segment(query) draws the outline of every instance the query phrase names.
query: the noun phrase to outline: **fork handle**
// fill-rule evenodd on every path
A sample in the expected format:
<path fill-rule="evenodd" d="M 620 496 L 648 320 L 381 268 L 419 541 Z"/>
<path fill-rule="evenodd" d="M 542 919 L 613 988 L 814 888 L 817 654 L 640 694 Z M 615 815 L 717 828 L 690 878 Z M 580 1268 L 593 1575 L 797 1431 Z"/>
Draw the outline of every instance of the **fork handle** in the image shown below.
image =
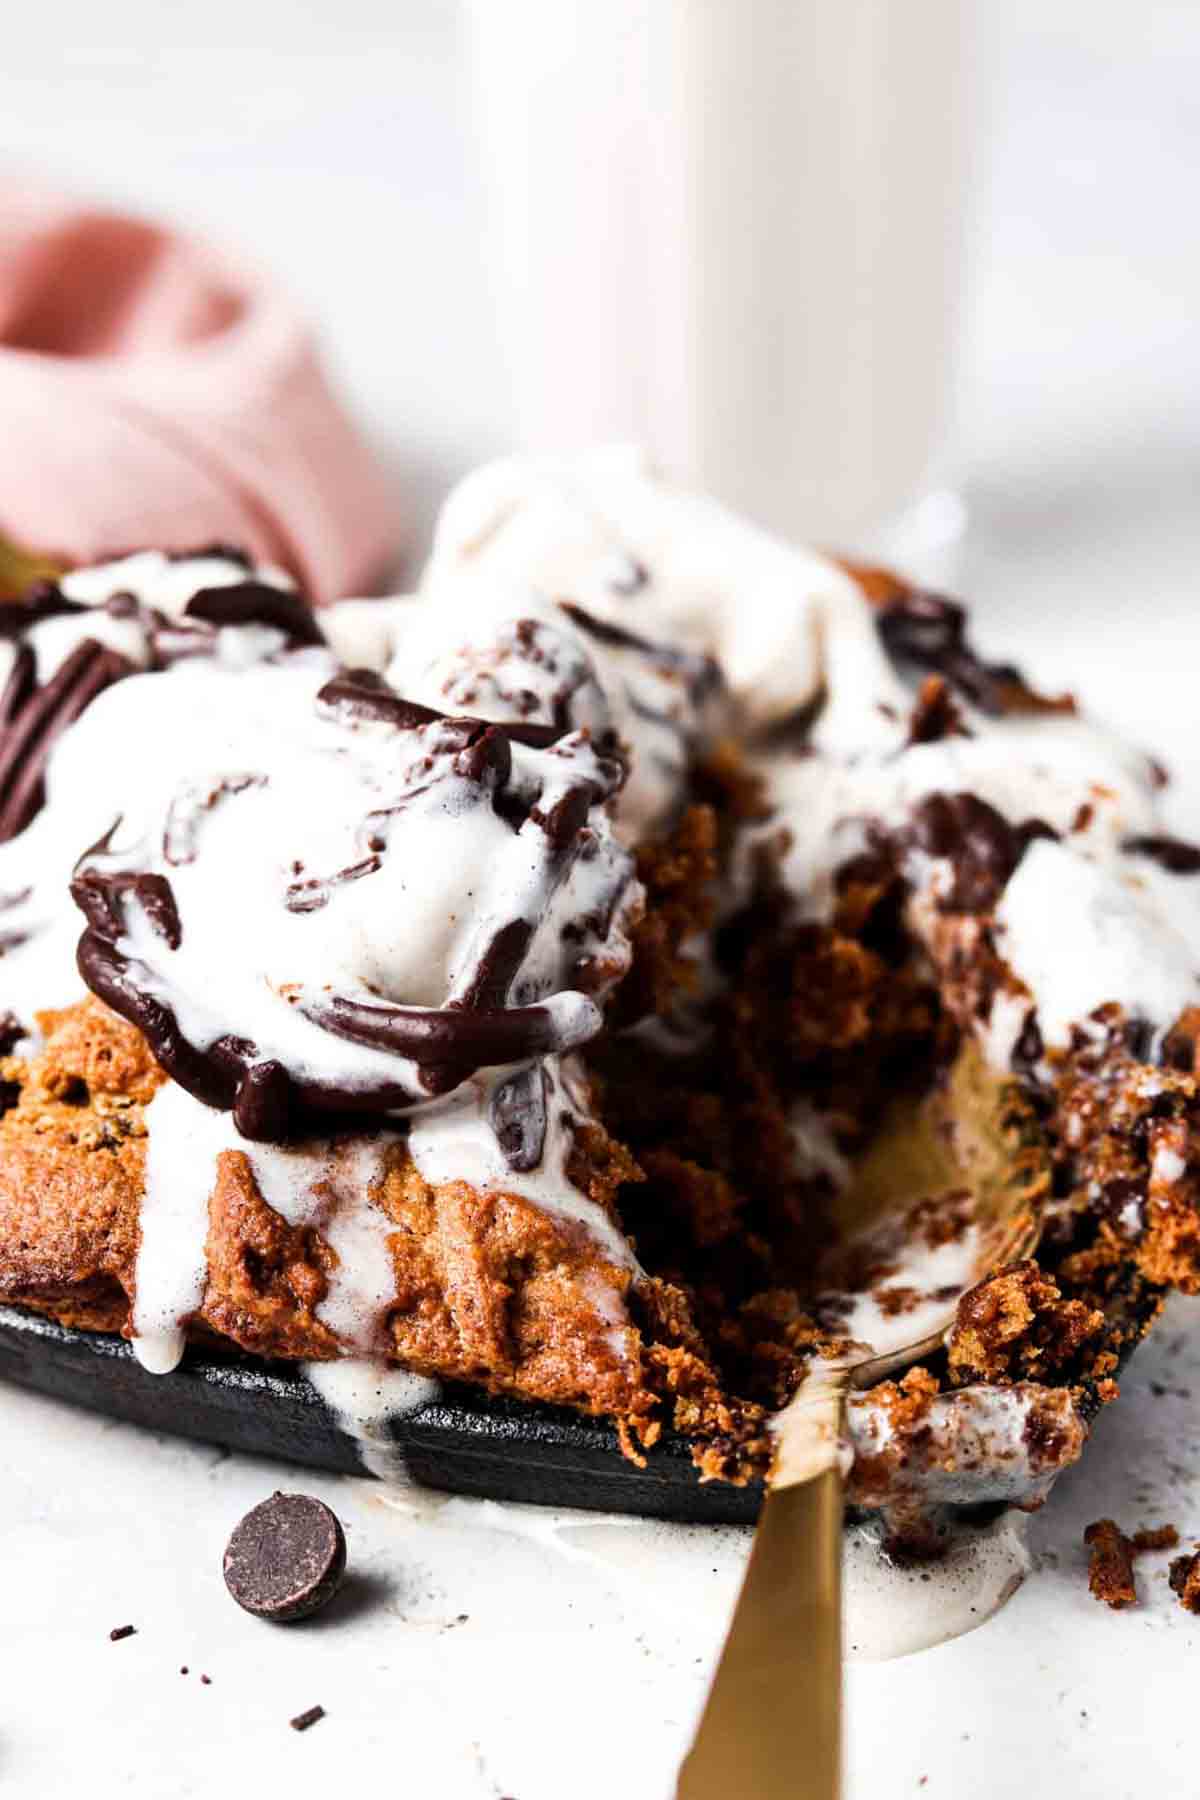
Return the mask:
<path fill-rule="evenodd" d="M 679 1775 L 676 1800 L 837 1800 L 841 1790 L 841 1580 L 843 1485 L 839 1467 L 828 1465 L 809 1478 L 768 1489 L 739 1599 L 695 1739 Z"/>

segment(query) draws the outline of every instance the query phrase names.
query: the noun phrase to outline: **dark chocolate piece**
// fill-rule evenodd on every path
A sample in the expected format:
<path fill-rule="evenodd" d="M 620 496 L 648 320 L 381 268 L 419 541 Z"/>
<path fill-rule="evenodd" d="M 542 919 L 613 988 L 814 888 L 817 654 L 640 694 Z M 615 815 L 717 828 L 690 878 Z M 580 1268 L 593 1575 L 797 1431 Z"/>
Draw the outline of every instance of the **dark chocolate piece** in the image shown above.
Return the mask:
<path fill-rule="evenodd" d="M 218 627 L 257 624 L 274 627 L 284 632 L 293 647 L 321 645 L 326 641 L 312 610 L 300 593 L 252 580 L 236 584 L 200 589 L 189 599 L 184 615 Z"/>
<path fill-rule="evenodd" d="M 340 1587 L 345 1574 L 346 1546 L 342 1526 L 333 1512 L 319 1500 L 308 1495 L 276 1493 L 245 1516 L 231 1535 L 223 1560 L 224 1581 L 232 1597 L 245 1610 L 270 1622 L 287 1623 L 309 1617 L 328 1603 Z"/>
<path fill-rule="evenodd" d="M 548 747 L 564 735 L 568 727 L 512 721 L 491 721 L 465 716 L 450 715 L 405 698 L 373 670 L 351 669 L 332 677 L 317 693 L 318 706 L 328 715 L 342 722 L 368 721 L 388 724 L 399 730 L 410 730 L 440 722 L 462 729 L 464 750 L 487 732 L 498 732 L 533 749 Z"/>
<path fill-rule="evenodd" d="M 544 1152 L 547 1123 L 545 1070 L 541 1065 L 533 1065 L 515 1074 L 496 1089 L 491 1102 L 491 1125 L 508 1166 L 516 1172 L 528 1172 L 540 1166 Z"/>
<path fill-rule="evenodd" d="M 131 1623 L 111 1629 L 109 1635 L 110 1642 L 117 1642 L 135 1634 L 136 1629 Z"/>
<path fill-rule="evenodd" d="M 1029 690 L 1015 665 L 985 663 L 968 640 L 966 610 L 959 602 L 929 590 L 913 589 L 902 592 L 884 603 L 876 615 L 877 629 L 889 654 L 899 663 L 942 676 L 980 711 L 997 716 L 1010 711 L 1074 711 L 1073 700 L 1048 700 Z"/>
<path fill-rule="evenodd" d="M 289 1722 L 291 1728 L 299 1732 L 305 1731 L 317 1722 L 326 1716 L 324 1706 L 316 1705 L 293 1717 Z"/>

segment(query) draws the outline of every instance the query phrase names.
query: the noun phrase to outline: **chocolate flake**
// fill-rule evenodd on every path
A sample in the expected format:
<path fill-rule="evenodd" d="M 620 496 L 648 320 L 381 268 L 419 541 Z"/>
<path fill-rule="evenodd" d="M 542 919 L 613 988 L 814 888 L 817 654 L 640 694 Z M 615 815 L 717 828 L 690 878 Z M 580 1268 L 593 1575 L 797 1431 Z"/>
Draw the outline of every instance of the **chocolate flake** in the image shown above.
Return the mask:
<path fill-rule="evenodd" d="M 1200 847 L 1179 838 L 1163 834 L 1132 837 L 1124 840 L 1123 849 L 1129 853 L 1142 855 L 1156 862 L 1168 872 L 1179 875 L 1190 875 L 1200 873 Z"/>
<path fill-rule="evenodd" d="M 136 670 L 130 660 L 88 637 L 75 648 L 45 684 L 29 685 L 28 663 L 14 665 L 13 677 L 20 677 L 14 689 L 12 677 L 6 687 L 5 702 L 13 709 L 0 724 L 0 843 L 19 835 L 40 809 L 44 799 L 44 772 L 52 747 L 101 691 Z"/>
<path fill-rule="evenodd" d="M 547 1126 L 547 1081 L 542 1065 L 533 1065 L 519 1072 L 497 1088 L 491 1102 L 491 1123 L 501 1150 L 509 1167 L 516 1172 L 528 1172 L 538 1167 L 543 1159 Z"/>
<path fill-rule="evenodd" d="M 289 1723 L 292 1729 L 298 1732 L 304 1732 L 327 1715 L 322 1705 L 316 1705 L 290 1719 Z"/>
<path fill-rule="evenodd" d="M 109 1638 L 111 1642 L 117 1642 L 136 1634 L 136 1627 L 130 1624 L 110 1629 Z"/>

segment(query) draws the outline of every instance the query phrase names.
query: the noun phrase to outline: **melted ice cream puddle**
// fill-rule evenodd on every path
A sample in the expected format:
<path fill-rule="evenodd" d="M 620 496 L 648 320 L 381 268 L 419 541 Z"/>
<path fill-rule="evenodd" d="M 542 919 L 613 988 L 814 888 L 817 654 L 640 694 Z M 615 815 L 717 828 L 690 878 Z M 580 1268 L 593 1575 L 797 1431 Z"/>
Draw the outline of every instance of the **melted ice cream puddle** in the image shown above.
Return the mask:
<path fill-rule="evenodd" d="M 363 1497 L 409 1521 L 478 1538 L 496 1534 L 518 1539 L 569 1564 L 590 1566 L 635 1594 L 640 1605 L 653 1595 L 667 1615 L 683 1607 L 693 1617 L 699 1593 L 705 1596 L 714 1634 L 727 1615 L 753 1541 L 750 1527 L 687 1525 L 616 1515 L 570 1511 L 440 1494 L 418 1488 L 399 1491 L 373 1487 Z M 983 1625 L 1013 1596 L 1033 1564 L 1024 1541 L 1025 1515 L 1006 1514 L 987 1526 L 956 1526 L 945 1557 L 937 1562 L 898 1565 L 882 1553 L 876 1526 L 850 1525 L 845 1533 L 843 1574 L 845 1656 L 852 1661 L 883 1661 L 931 1648 Z"/>
<path fill-rule="evenodd" d="M 845 1532 L 843 1571 L 845 1656 L 852 1661 L 881 1661 L 912 1654 L 961 1636 L 987 1621 L 1015 1594 L 1033 1564 L 1024 1539 L 1024 1515 L 1006 1513 L 987 1527 L 954 1526 L 944 1556 L 934 1563 L 897 1563 L 883 1551 L 877 1526 L 851 1525 Z"/>

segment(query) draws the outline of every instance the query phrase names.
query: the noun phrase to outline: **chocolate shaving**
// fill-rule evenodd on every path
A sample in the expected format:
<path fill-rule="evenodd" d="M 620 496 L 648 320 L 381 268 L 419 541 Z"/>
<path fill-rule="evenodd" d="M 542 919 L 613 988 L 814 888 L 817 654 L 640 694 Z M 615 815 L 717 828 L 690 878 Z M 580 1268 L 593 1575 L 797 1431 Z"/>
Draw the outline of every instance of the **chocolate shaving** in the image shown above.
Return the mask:
<path fill-rule="evenodd" d="M 322 645 L 326 641 L 312 610 L 300 593 L 252 580 L 239 583 L 200 589 L 189 599 L 184 615 L 218 627 L 258 624 L 282 630 L 293 647 Z"/>
<path fill-rule="evenodd" d="M 77 646 L 45 684 L 29 687 L 29 665 L 19 657 L 5 691 L 5 699 L 16 708 L 0 725 L 0 843 L 17 836 L 39 811 L 44 799 L 44 770 L 54 744 L 100 692 L 135 669 L 129 659 L 89 638 Z"/>
<path fill-rule="evenodd" d="M 1180 875 L 1200 874 L 1200 847 L 1176 837 L 1161 834 L 1132 837 L 1125 840 L 1122 847 L 1128 853 L 1142 855 L 1156 862 L 1168 872 Z"/>
<path fill-rule="evenodd" d="M 327 904 L 334 890 L 378 871 L 382 866 L 381 856 L 373 854 L 361 861 L 326 877 L 315 877 L 293 881 L 285 891 L 285 905 L 290 912 L 309 913 L 320 909 Z"/>
<path fill-rule="evenodd" d="M 720 666 L 712 656 L 688 651 L 647 639 L 616 623 L 596 617 L 574 602 L 559 600 L 560 608 L 584 634 L 609 647 L 636 651 L 661 670 L 681 675 L 691 698 L 698 699 L 719 689 L 722 684 Z"/>
<path fill-rule="evenodd" d="M 223 777 L 201 788 L 189 783 L 171 799 L 163 832 L 163 859 L 173 866 L 182 866 L 195 860 L 197 852 L 196 835 L 198 822 L 203 813 L 212 811 L 222 799 L 240 794 L 251 788 L 265 785 L 267 778 L 262 775 L 247 774 Z"/>
<path fill-rule="evenodd" d="M 465 750 L 488 731 L 502 733 L 509 739 L 534 748 L 547 748 L 566 733 L 557 726 L 508 721 L 489 721 L 466 716 L 449 715 L 403 697 L 374 671 L 352 668 L 333 677 L 317 692 L 318 707 L 335 720 L 351 723 L 361 720 L 388 724 L 399 730 L 414 730 L 431 724 L 442 723 L 463 728 Z"/>
<path fill-rule="evenodd" d="M 289 1723 L 292 1729 L 298 1732 L 304 1732 L 326 1716 L 324 1706 L 316 1705 L 290 1719 Z"/>
<path fill-rule="evenodd" d="M 36 688 L 36 658 L 29 644 L 19 643 L 14 646 L 13 662 L 0 695 L 0 730 L 12 724 Z"/>

